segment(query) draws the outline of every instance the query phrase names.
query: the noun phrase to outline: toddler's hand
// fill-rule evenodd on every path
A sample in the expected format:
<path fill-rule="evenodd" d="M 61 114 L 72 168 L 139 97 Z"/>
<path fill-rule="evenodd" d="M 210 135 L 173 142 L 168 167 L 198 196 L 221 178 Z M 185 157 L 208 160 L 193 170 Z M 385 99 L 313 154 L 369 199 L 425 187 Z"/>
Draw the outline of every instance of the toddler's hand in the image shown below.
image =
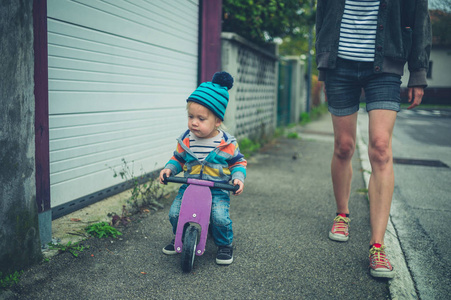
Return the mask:
<path fill-rule="evenodd" d="M 160 184 L 164 184 L 163 180 L 164 181 L 163 175 L 166 174 L 168 178 L 171 174 L 171 170 L 169 169 L 164 169 L 162 170 L 161 171 L 159 176 L 160 182 Z"/>
<path fill-rule="evenodd" d="M 238 195 L 242 193 L 244 188 L 244 183 L 239 180 L 240 179 L 235 179 L 233 182 L 234 185 L 238 185 L 239 187 L 239 188 L 234 194 L 234 195 Z"/>

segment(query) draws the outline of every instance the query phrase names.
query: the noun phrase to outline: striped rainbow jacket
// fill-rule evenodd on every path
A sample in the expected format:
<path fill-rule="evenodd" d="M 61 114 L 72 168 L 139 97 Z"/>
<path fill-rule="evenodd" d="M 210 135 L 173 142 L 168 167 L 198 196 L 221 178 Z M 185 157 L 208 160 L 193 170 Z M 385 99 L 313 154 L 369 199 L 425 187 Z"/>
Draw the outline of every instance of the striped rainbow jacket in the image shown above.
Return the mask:
<path fill-rule="evenodd" d="M 184 170 L 184 177 L 207 180 L 218 182 L 227 183 L 231 180 L 238 179 L 244 183 L 246 175 L 246 170 L 247 162 L 242 154 L 240 153 L 237 141 L 233 136 L 223 131 L 223 137 L 218 147 L 211 151 L 202 163 L 190 149 L 189 142 L 189 129 L 177 139 L 177 148 L 174 154 L 165 167 L 171 170 L 173 176 Z"/>

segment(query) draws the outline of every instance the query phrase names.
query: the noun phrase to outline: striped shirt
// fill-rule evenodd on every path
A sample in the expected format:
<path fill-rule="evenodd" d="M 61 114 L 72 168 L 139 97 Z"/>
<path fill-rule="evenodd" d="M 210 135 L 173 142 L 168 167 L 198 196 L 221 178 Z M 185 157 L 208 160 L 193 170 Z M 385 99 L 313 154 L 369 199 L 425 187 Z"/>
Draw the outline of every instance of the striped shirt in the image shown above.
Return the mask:
<path fill-rule="evenodd" d="M 356 61 L 361 61 L 370 62 L 374 61 L 377 24 L 380 0 L 362 0 L 358 1 L 346 0 L 344 14 L 341 22 L 338 55 L 341 58 Z"/>
<path fill-rule="evenodd" d="M 206 139 L 199 138 L 190 132 L 189 136 L 190 148 L 199 160 L 199 161 L 203 161 L 208 155 L 211 151 L 212 151 L 217 147 L 218 147 L 223 137 L 223 132 L 219 130 L 219 134 L 218 134 L 214 137 Z"/>

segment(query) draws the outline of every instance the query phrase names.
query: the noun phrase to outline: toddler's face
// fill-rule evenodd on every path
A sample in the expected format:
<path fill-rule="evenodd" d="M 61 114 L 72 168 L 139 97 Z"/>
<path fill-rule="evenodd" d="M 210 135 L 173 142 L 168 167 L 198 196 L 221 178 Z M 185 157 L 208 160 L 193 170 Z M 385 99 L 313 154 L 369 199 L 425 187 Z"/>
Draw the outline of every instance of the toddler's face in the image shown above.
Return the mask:
<path fill-rule="evenodd" d="M 217 135 L 218 132 L 216 128 L 221 124 L 221 120 L 214 115 L 210 110 L 203 106 L 194 102 L 189 102 L 188 109 L 188 127 L 193 134 L 199 138 L 211 138 Z"/>

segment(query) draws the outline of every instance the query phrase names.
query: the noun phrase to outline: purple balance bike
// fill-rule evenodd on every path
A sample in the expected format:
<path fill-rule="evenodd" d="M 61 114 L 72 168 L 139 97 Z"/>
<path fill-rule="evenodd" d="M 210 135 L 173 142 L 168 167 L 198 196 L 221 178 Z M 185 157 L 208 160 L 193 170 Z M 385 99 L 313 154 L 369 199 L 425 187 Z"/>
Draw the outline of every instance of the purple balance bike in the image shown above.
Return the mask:
<path fill-rule="evenodd" d="M 200 256 L 205 252 L 205 248 L 208 232 L 212 201 L 210 188 L 217 188 L 236 192 L 240 187 L 227 184 L 214 182 L 205 180 L 193 179 L 181 177 L 167 177 L 164 174 L 164 185 L 168 182 L 173 182 L 183 184 L 188 184 L 183 196 L 177 226 L 174 246 L 177 253 L 181 253 L 181 264 L 183 272 L 191 272 L 194 262 L 195 255 Z"/>

